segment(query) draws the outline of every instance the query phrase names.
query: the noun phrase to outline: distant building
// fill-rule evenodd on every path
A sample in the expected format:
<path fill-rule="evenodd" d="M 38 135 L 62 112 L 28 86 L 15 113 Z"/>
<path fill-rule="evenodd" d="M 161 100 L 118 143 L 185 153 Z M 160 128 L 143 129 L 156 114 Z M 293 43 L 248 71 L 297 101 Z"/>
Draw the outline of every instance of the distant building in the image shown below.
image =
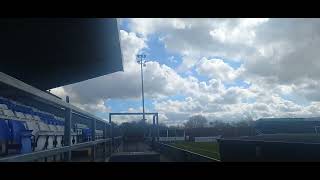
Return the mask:
<path fill-rule="evenodd" d="M 264 118 L 257 120 L 255 123 L 255 129 L 258 134 L 267 134 L 286 133 L 317 133 L 318 130 L 320 130 L 320 118 Z"/>

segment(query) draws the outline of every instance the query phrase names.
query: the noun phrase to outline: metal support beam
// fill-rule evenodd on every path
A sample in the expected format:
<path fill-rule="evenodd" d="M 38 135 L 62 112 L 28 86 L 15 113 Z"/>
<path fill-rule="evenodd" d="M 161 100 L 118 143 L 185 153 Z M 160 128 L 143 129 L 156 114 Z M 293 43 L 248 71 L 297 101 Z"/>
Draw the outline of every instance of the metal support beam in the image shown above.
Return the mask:
<path fill-rule="evenodd" d="M 95 134 L 96 126 L 96 120 L 94 119 L 92 119 L 91 126 L 92 131 L 92 135 L 91 140 L 94 141 L 96 140 L 96 132 Z M 92 158 L 92 159 L 90 160 L 95 161 L 96 157 L 96 146 L 94 143 L 91 149 L 92 153 L 91 152 Z"/>
<path fill-rule="evenodd" d="M 154 114 L 153 119 L 152 132 L 152 145 L 154 148 L 155 134 L 155 118 L 156 118 Z"/>
<path fill-rule="evenodd" d="M 70 108 L 66 108 L 65 113 L 65 117 L 64 138 L 64 146 L 70 146 L 71 144 L 71 128 L 72 114 L 72 110 Z M 71 159 L 71 151 L 67 151 L 69 152 L 64 153 L 64 160 L 66 161 L 70 161 Z"/>
<path fill-rule="evenodd" d="M 113 149 L 113 145 L 114 141 L 113 136 L 113 128 L 112 121 L 111 117 L 112 119 L 111 115 L 113 114 L 109 113 L 109 117 L 110 131 L 111 144 L 110 145 L 110 153 L 112 153 Z"/>
<path fill-rule="evenodd" d="M 113 115 L 143 115 L 143 113 L 109 113 L 109 117 Z M 159 113 L 147 113 L 146 111 L 145 115 L 154 115 Z"/>
<path fill-rule="evenodd" d="M 103 150 L 104 154 L 104 160 L 106 160 L 107 156 L 107 144 L 105 141 L 104 146 L 104 152 Z M 104 123 L 104 139 L 107 139 L 107 123 Z"/>
<path fill-rule="evenodd" d="M 158 116 L 158 112 L 156 115 L 156 119 L 157 133 L 157 140 L 159 143 L 159 129 Z"/>

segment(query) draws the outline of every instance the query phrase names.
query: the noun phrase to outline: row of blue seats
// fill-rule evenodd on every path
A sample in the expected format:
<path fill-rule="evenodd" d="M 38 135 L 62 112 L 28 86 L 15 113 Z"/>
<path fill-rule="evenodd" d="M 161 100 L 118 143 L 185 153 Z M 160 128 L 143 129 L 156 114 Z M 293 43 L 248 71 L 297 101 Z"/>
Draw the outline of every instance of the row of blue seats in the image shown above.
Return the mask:
<path fill-rule="evenodd" d="M 30 121 L 35 121 L 37 118 L 43 124 L 51 125 L 56 126 L 64 126 L 64 121 L 56 119 L 53 115 L 38 111 L 32 108 L 10 100 L 5 98 L 0 97 L 0 102 L 1 108 L 5 113 L 0 116 L 0 141 L 5 142 L 17 143 L 21 145 L 20 153 L 32 152 L 32 146 L 31 148 L 32 143 L 31 141 L 32 133 L 35 129 L 31 130 L 26 124 L 29 124 L 25 121 L 30 120 L 29 123 L 30 125 Z M 44 137 L 46 138 L 48 142 L 48 138 Z M 63 128 L 58 128 L 61 129 Z"/>
<path fill-rule="evenodd" d="M 20 112 L 26 114 L 39 116 L 41 120 L 48 124 L 57 125 L 64 125 L 64 122 L 56 119 L 55 118 L 54 116 L 50 114 L 46 114 L 42 112 L 39 112 L 35 111 L 30 107 L 19 104 L 17 102 L 13 102 L 5 98 L 1 97 L 0 98 L 0 104 L 4 104 L 10 109 L 16 112 Z"/>
<path fill-rule="evenodd" d="M 30 144 L 39 142 L 38 141 L 34 142 L 36 138 L 31 136 L 34 136 L 34 129 L 31 131 L 27 124 L 31 122 L 29 121 L 24 122 L 24 121 L 18 117 L 19 113 L 23 117 L 30 116 L 32 122 L 37 120 L 37 123 L 42 123 L 42 125 L 46 124 L 48 129 L 51 129 L 48 127 L 62 127 L 60 128 L 53 128 L 59 131 L 59 142 L 54 142 L 57 141 L 57 135 L 53 130 L 53 135 L 48 135 L 39 140 L 40 145 L 43 144 L 51 144 L 50 148 L 55 147 L 60 142 L 59 146 L 63 146 L 64 121 L 62 118 L 58 118 L 51 114 L 44 112 L 42 112 L 34 108 L 20 104 L 20 103 L 12 101 L 8 99 L 0 97 L 0 113 L 2 108 L 6 111 L 11 111 L 12 115 L 9 119 L 9 116 L 5 116 L 0 114 L 0 143 L 7 141 L 14 142 L 20 144 L 24 144 L 24 147 L 22 147 L 20 153 L 24 153 L 31 152 L 31 149 L 35 149 L 32 147 L 30 147 Z M 79 131 L 75 130 L 72 132 L 81 132 L 79 133 L 73 133 L 72 140 L 73 143 L 90 141 L 92 136 L 92 130 L 85 126 Z M 96 138 L 98 139 L 103 138 L 103 132 L 100 130 L 96 130 Z"/>

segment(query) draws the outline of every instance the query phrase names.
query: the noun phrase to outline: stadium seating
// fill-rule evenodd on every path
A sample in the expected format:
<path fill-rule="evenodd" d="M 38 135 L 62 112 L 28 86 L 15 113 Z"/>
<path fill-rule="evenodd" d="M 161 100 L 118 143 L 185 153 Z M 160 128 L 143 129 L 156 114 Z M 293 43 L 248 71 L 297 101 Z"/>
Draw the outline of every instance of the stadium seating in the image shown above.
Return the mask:
<path fill-rule="evenodd" d="M 96 139 L 103 139 L 104 134 L 103 136 L 103 130 L 95 130 L 96 136 L 95 135 Z"/>
<path fill-rule="evenodd" d="M 2 132 L 3 130 L 2 143 L 8 144 L 7 149 L 13 149 L 17 152 L 22 153 L 31 152 L 31 131 L 26 128 L 25 120 L 26 116 L 22 113 L 23 111 L 17 103 L 4 98 L 0 98 L 0 119 L 2 123 L 1 122 L 2 125 L 0 131 Z"/>
<path fill-rule="evenodd" d="M 92 133 L 91 129 L 89 128 L 84 128 L 83 130 L 82 128 L 82 133 L 83 137 L 82 135 L 83 141 L 84 142 L 86 142 L 91 141 Z"/>
<path fill-rule="evenodd" d="M 34 151 L 39 151 L 63 146 L 64 126 L 64 118 L 55 116 L 52 114 L 45 112 L 39 110 L 34 107 L 30 107 L 14 101 L 1 97 L 0 98 L 0 146 L 6 148 L 1 148 L 1 153 L 9 152 L 7 151 L 11 148 L 15 149 L 15 153 L 26 153 Z M 91 129 L 84 127 L 84 132 L 81 127 L 78 131 L 82 137 L 83 131 L 86 138 L 83 138 L 87 141 L 91 140 Z M 78 137 L 78 133 L 71 128 L 72 144 L 79 142 Z M 103 137 L 103 131 L 96 130 L 97 138 Z"/>

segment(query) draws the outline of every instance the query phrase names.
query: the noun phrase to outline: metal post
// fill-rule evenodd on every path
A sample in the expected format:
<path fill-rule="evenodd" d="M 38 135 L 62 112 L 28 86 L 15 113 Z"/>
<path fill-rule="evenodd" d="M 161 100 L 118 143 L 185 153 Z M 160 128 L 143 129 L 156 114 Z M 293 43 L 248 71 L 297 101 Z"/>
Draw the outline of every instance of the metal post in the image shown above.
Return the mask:
<path fill-rule="evenodd" d="M 92 138 L 91 136 L 92 141 L 95 141 L 96 139 L 96 132 L 95 134 L 96 126 L 96 120 L 94 119 L 92 119 L 91 127 L 92 131 Z M 92 153 L 91 152 L 92 157 L 92 161 L 95 161 L 96 157 L 96 145 L 93 145 L 91 149 Z"/>
<path fill-rule="evenodd" d="M 152 147 L 154 147 L 155 135 L 155 115 L 153 116 L 153 120 L 152 133 Z"/>
<path fill-rule="evenodd" d="M 70 146 L 71 144 L 71 124 L 72 114 L 72 110 L 70 108 L 66 108 L 65 111 L 65 122 L 64 127 L 65 125 L 64 130 L 64 146 Z M 70 161 L 71 159 L 71 151 L 67 151 L 69 152 L 64 153 L 64 160 L 66 161 Z"/>
<path fill-rule="evenodd" d="M 144 87 L 143 74 L 142 61 L 141 63 L 141 72 L 142 86 L 142 98 L 143 112 L 143 121 L 145 121 L 145 115 L 144 100 Z"/>
<path fill-rule="evenodd" d="M 157 140 L 159 143 L 159 128 L 158 117 L 158 113 L 156 114 L 156 118 L 157 132 Z"/>
<path fill-rule="evenodd" d="M 145 67 L 145 62 L 143 62 L 143 58 L 147 57 L 145 56 L 147 55 L 137 55 L 138 60 L 139 58 L 138 63 L 140 64 L 141 70 L 141 78 L 142 84 L 141 82 L 142 86 L 142 100 L 143 116 L 143 121 L 145 121 L 145 115 L 144 100 L 144 89 L 143 74 L 143 64 Z"/>
<path fill-rule="evenodd" d="M 177 136 L 176 129 L 175 130 L 175 142 L 177 140 Z"/>
<path fill-rule="evenodd" d="M 110 145 L 110 155 L 112 153 L 113 149 L 113 140 L 114 142 L 113 133 L 113 127 L 111 118 L 111 114 L 109 112 L 109 117 L 110 131 L 111 144 Z"/>
<path fill-rule="evenodd" d="M 106 161 L 107 155 L 107 142 L 105 142 L 104 145 L 104 158 Z M 107 139 L 107 123 L 104 123 L 104 139 Z"/>

